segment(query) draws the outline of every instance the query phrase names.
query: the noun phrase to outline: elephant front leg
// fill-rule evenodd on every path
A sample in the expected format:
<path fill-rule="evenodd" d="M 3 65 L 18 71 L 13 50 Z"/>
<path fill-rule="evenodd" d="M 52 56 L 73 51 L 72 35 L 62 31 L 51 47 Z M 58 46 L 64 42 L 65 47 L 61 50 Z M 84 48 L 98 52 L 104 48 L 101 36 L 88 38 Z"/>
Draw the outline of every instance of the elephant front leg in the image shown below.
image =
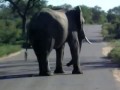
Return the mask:
<path fill-rule="evenodd" d="M 54 72 L 55 73 L 64 73 L 63 69 L 62 64 L 64 53 L 64 46 L 66 45 L 62 45 L 60 48 L 56 49 L 56 68 Z"/>
<path fill-rule="evenodd" d="M 68 40 L 68 44 L 69 44 L 72 57 L 72 61 L 69 63 L 70 65 L 73 64 L 73 69 L 72 74 L 82 74 L 82 72 L 80 66 L 79 58 L 80 48 L 77 34 L 78 33 L 74 32 L 69 36 Z"/>
<path fill-rule="evenodd" d="M 79 54 L 81 51 L 82 43 L 82 39 L 80 37 L 79 39 L 79 48 L 80 46 Z M 72 65 L 73 65 L 74 60 L 72 58 L 71 61 L 66 64 L 68 67 Z"/>

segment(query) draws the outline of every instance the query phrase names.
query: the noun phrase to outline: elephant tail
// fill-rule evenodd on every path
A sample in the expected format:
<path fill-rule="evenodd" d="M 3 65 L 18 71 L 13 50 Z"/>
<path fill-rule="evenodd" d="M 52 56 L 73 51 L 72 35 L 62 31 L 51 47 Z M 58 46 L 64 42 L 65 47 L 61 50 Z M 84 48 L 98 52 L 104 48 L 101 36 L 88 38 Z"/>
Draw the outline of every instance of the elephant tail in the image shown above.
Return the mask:
<path fill-rule="evenodd" d="M 28 40 L 28 35 L 29 23 L 27 23 L 26 26 L 25 39 L 25 48 L 24 57 L 25 61 L 27 61 L 28 53 L 27 51 L 29 46 L 30 46 Z"/>
<path fill-rule="evenodd" d="M 27 60 L 28 54 L 27 50 L 28 50 L 29 43 L 28 42 L 28 35 L 26 33 L 26 38 L 25 45 L 26 43 L 25 47 L 25 49 L 24 56 L 26 62 Z"/>
<path fill-rule="evenodd" d="M 25 61 L 27 61 L 27 55 L 28 57 L 27 49 L 27 47 L 24 54 Z"/>

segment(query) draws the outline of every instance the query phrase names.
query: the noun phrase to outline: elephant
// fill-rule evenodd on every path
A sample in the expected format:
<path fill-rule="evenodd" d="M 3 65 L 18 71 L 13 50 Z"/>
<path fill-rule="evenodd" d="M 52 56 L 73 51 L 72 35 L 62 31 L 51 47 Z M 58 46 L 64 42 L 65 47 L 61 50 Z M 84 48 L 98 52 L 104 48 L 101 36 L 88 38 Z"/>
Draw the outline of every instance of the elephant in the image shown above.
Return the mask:
<path fill-rule="evenodd" d="M 84 19 L 82 15 L 81 9 L 78 5 L 76 8 L 67 11 L 61 10 L 53 10 L 48 8 L 44 8 L 39 12 L 36 13 L 31 19 L 29 23 L 28 30 L 28 38 L 32 46 L 38 61 L 39 67 L 39 75 L 42 76 L 49 76 L 54 74 L 50 71 L 49 62 L 48 60 L 49 58 L 50 53 L 54 48 L 56 52 L 56 67 L 54 73 L 64 73 L 62 65 L 63 58 L 64 54 L 64 49 L 66 41 L 67 42 L 70 48 L 72 59 L 67 65 L 68 66 L 73 65 L 72 75 L 73 74 L 82 74 L 82 71 L 80 67 L 79 55 L 82 43 L 82 40 L 85 39 L 89 42 L 84 33 L 83 26 Z"/>

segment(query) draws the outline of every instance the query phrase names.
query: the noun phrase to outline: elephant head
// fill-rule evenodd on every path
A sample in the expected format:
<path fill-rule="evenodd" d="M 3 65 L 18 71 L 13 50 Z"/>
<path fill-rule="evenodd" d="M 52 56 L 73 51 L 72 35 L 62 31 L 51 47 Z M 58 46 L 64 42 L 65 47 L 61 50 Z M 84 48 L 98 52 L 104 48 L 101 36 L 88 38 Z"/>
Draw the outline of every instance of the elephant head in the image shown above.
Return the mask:
<path fill-rule="evenodd" d="M 80 12 L 80 27 L 81 29 L 80 30 L 82 34 L 81 35 L 85 36 L 83 38 L 90 44 L 92 44 L 89 40 L 85 35 L 84 28 L 83 30 L 83 25 L 85 21 L 84 16 L 83 18 L 82 10 L 80 6 L 77 6 L 76 9 L 77 10 Z"/>
<path fill-rule="evenodd" d="M 78 37 L 80 42 L 82 42 L 80 41 L 84 39 L 90 44 L 92 44 L 88 39 L 85 34 L 83 27 L 83 25 L 85 21 L 83 16 L 82 11 L 80 6 L 76 6 L 74 9 L 70 10 L 67 11 L 66 14 L 68 18 L 69 25 L 69 29 L 74 29 L 75 30 L 76 29 L 78 33 Z"/>
<path fill-rule="evenodd" d="M 76 31 L 77 31 L 79 43 L 80 48 L 81 50 L 82 43 L 83 38 L 84 39 L 90 44 L 92 44 L 85 35 L 84 28 L 83 30 L 83 25 L 85 21 L 83 16 L 82 11 L 80 6 L 75 7 L 74 9 L 70 10 L 69 9 L 66 13 L 68 19 L 69 27 L 69 31 L 75 30 Z M 73 65 L 74 61 L 73 58 L 68 64 L 67 62 L 67 66 Z"/>

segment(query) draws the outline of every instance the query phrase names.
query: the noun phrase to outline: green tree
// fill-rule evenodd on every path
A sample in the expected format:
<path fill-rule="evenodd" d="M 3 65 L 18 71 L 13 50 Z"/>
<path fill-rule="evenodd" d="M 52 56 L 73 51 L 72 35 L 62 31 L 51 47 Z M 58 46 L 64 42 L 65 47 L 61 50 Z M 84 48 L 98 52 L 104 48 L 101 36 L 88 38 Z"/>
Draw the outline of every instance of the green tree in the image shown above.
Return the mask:
<path fill-rule="evenodd" d="M 44 0 L 2 0 L 0 1 L 1 3 L 4 2 L 9 2 L 9 6 L 12 10 L 13 12 L 17 12 L 17 13 L 20 17 L 22 20 L 22 25 L 23 35 L 25 35 L 25 28 L 27 20 L 27 16 L 28 18 L 31 12 L 32 14 L 32 12 L 38 10 L 36 9 L 41 9 L 41 8 L 46 6 L 46 1 Z"/>
<path fill-rule="evenodd" d="M 72 8 L 73 7 L 69 4 L 64 4 L 60 6 L 62 8 L 68 10 Z"/>
<path fill-rule="evenodd" d="M 98 23 L 101 24 L 107 21 L 105 12 L 102 10 L 101 11 L 101 7 L 97 6 L 96 5 L 93 9 L 92 7 L 92 19 L 94 23 Z"/>
<path fill-rule="evenodd" d="M 88 7 L 84 5 L 81 6 L 81 7 L 83 14 L 83 15 L 85 19 L 85 23 L 92 23 L 92 13 L 91 8 Z"/>
<path fill-rule="evenodd" d="M 4 20 L 0 20 L 0 43 L 4 43 L 9 44 L 7 43 L 12 43 L 12 44 L 16 42 L 16 40 L 20 38 L 21 34 L 21 30 L 17 28 L 16 27 L 16 22 L 15 22 L 11 20 L 6 20 L 2 19 Z"/>
<path fill-rule="evenodd" d="M 108 12 L 107 16 L 108 22 L 113 23 L 115 23 L 120 22 L 120 6 L 116 7 L 113 7 L 115 8 L 108 10 Z"/>
<path fill-rule="evenodd" d="M 102 24 L 108 22 L 107 19 L 107 12 L 106 14 L 103 10 L 101 11 L 100 22 Z"/>
<path fill-rule="evenodd" d="M 49 8 L 56 10 L 62 9 L 67 10 L 71 9 L 73 7 L 69 4 L 65 4 L 58 6 L 48 5 L 48 9 Z"/>
<path fill-rule="evenodd" d="M 12 19 L 11 9 L 5 5 L 3 4 L 1 5 L 0 6 L 0 19 Z"/>

